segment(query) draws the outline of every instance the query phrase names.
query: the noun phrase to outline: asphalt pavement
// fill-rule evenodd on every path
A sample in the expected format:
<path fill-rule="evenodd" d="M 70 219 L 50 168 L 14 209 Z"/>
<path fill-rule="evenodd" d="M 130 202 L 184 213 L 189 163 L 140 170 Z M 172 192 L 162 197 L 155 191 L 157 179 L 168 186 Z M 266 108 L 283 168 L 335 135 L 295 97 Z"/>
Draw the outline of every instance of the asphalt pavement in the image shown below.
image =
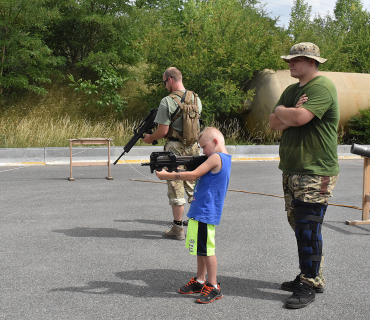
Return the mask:
<path fill-rule="evenodd" d="M 352 207 L 361 207 L 363 170 L 363 160 L 340 160 L 341 173 L 323 225 L 325 260 L 324 272 L 327 281 L 326 292 L 316 295 L 316 300 L 306 308 L 295 310 L 285 309 L 284 302 L 291 294 L 279 289 L 283 281 L 293 280 L 299 272 L 294 234 L 287 223 L 282 196 L 281 175 L 277 161 L 233 161 L 229 189 L 220 226 L 216 227 L 216 253 L 218 261 L 218 279 L 225 297 L 210 304 L 202 305 L 195 302 L 196 295 L 181 295 L 176 291 L 196 274 L 196 258 L 188 254 L 183 241 L 165 239 L 162 234 L 173 218 L 166 194 L 166 185 L 159 182 L 149 169 L 138 164 L 120 164 L 111 167 L 113 180 L 106 180 L 107 167 L 76 167 L 72 170 L 75 181 L 68 181 L 69 165 L 47 166 L 0 167 L 1 191 L 1 226 L 0 319 L 218 319 L 369 319 L 369 267 L 370 225 L 352 226 L 344 224 L 346 220 L 361 220 L 361 210 Z"/>

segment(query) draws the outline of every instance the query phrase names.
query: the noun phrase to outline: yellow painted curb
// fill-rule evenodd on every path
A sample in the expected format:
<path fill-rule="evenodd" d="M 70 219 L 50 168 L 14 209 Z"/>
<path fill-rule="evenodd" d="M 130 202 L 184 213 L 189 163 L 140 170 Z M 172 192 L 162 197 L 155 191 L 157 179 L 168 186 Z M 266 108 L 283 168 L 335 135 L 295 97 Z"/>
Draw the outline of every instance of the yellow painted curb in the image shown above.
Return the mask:
<path fill-rule="evenodd" d="M 150 160 L 148 159 L 141 159 L 139 160 L 120 160 L 117 162 L 118 164 L 131 163 L 139 163 L 150 162 Z"/>
<path fill-rule="evenodd" d="M 362 157 L 360 156 L 338 156 L 338 159 L 362 159 Z"/>
<path fill-rule="evenodd" d="M 44 162 L 15 162 L 13 163 L 7 163 L 3 165 L 6 166 L 25 166 L 42 165 L 46 165 L 46 163 Z"/>
<path fill-rule="evenodd" d="M 280 158 L 278 157 L 249 157 L 241 158 L 243 157 L 240 157 L 236 158 L 232 158 L 232 161 L 273 161 L 280 160 Z"/>
<path fill-rule="evenodd" d="M 49 162 L 51 163 L 41 162 L 13 162 L 11 163 L 0 163 L 0 166 L 23 166 L 46 165 L 50 165 L 54 164 L 61 165 L 69 165 L 69 161 L 68 163 L 55 163 Z M 239 162 L 248 161 L 278 161 L 281 159 L 278 157 L 235 157 L 231 159 L 233 160 L 231 161 L 236 162 L 241 161 Z M 122 164 L 129 163 L 127 164 L 144 163 L 149 163 L 151 159 L 141 159 L 137 160 L 120 160 L 116 163 L 121 164 Z M 351 156 L 338 156 L 338 159 L 343 160 L 358 160 L 363 159 L 363 157 L 355 155 Z"/>

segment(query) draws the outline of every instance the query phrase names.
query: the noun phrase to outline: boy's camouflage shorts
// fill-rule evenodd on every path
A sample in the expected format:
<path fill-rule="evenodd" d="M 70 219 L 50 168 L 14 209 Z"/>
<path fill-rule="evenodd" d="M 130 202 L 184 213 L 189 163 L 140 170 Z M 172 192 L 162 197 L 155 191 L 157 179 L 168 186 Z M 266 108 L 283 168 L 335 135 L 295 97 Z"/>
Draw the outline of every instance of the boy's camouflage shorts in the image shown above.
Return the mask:
<path fill-rule="evenodd" d="M 186 204 L 185 195 L 185 191 L 188 197 L 188 203 L 192 203 L 195 181 L 169 180 L 167 181 L 168 189 L 167 193 L 169 200 L 169 205 L 174 206 L 180 206 Z M 165 145 L 164 150 L 167 151 L 171 151 L 177 156 L 184 156 L 182 155 L 191 156 L 200 156 L 200 149 L 197 143 L 188 146 L 184 146 L 181 142 L 177 141 L 172 141 L 168 140 Z"/>
<path fill-rule="evenodd" d="M 282 174 L 285 205 L 285 209 L 287 212 L 287 218 L 289 223 L 293 230 L 295 230 L 294 212 L 294 208 L 292 204 L 292 200 L 297 200 L 310 203 L 327 204 L 338 179 L 339 175 L 331 176 L 309 175 L 293 175 L 284 173 Z M 325 281 L 323 274 L 323 270 L 324 254 L 323 254 L 318 275 L 314 279 L 305 277 L 301 274 L 301 278 L 307 280 L 316 287 L 324 287 Z"/>

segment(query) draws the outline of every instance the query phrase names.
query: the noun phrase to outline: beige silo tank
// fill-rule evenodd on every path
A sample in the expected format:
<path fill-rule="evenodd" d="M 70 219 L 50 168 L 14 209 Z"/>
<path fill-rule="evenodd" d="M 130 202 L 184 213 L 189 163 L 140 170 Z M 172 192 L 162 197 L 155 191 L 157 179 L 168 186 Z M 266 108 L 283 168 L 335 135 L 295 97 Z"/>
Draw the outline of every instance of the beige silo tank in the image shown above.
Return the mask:
<path fill-rule="evenodd" d="M 255 96 L 252 102 L 245 103 L 239 112 L 247 128 L 252 131 L 264 131 L 268 123 L 269 115 L 279 98 L 281 94 L 288 85 L 298 82 L 298 80 L 290 76 L 290 70 L 280 70 L 276 71 L 270 70 L 264 70 L 255 74 L 253 78 L 244 89 L 245 91 L 255 88 Z M 350 116 L 357 114 L 359 109 L 365 109 L 370 108 L 370 74 L 331 72 L 326 72 L 320 71 L 321 75 L 325 76 L 331 80 L 337 88 L 340 112 L 340 125 L 345 126 L 348 122 Z"/>

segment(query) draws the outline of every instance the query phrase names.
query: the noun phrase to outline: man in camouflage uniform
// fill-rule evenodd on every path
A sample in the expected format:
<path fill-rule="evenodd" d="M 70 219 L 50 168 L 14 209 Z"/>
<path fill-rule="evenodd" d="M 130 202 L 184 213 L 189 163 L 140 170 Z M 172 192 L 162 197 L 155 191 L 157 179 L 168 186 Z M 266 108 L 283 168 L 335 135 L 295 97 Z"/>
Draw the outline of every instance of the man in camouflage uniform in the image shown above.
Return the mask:
<path fill-rule="evenodd" d="M 164 147 L 164 151 L 171 151 L 178 156 L 188 155 L 195 156 L 200 155 L 200 149 L 197 142 L 191 145 L 186 146 L 176 138 L 171 136 L 170 126 L 172 126 L 177 132 L 181 134 L 183 130 L 183 123 L 182 116 L 173 121 L 172 119 L 178 106 L 174 99 L 169 96 L 167 96 L 161 100 L 155 120 L 158 125 L 157 130 L 152 135 L 146 134 L 143 141 L 149 144 L 156 140 L 166 137 L 167 141 Z M 185 191 L 188 197 L 188 202 L 192 203 L 195 181 L 167 180 L 168 188 L 168 192 L 169 204 L 171 205 L 174 219 L 170 230 L 165 231 L 165 236 L 171 238 L 178 240 L 185 240 L 185 235 L 182 222 L 184 210 L 185 198 Z M 170 93 L 179 90 L 185 93 L 185 88 L 182 82 L 182 74 L 176 67 L 170 67 L 163 73 L 163 82 L 167 89 Z M 200 115 L 202 108 L 201 100 L 196 96 L 199 113 Z"/>
<path fill-rule="evenodd" d="M 327 61 L 320 56 L 319 48 L 315 44 L 306 42 L 294 45 L 291 49 L 289 55 L 281 57 L 288 63 L 292 78 L 297 78 L 299 82 L 289 86 L 285 89 L 271 114 L 269 119 L 270 127 L 274 130 L 283 130 L 279 151 L 280 159 L 279 167 L 282 171 L 285 206 L 289 223 L 295 232 L 297 242 L 300 268 L 302 272 L 292 281 L 283 283 L 281 289 L 288 291 L 293 291 L 293 295 L 286 301 L 286 308 L 301 308 L 306 306 L 315 299 L 315 294 L 324 292 L 325 280 L 322 273 L 323 258 L 321 228 L 328 203 L 338 178 L 339 170 L 337 151 L 337 129 L 339 121 L 339 109 L 336 89 L 333 83 L 318 71 L 319 64 Z"/>

